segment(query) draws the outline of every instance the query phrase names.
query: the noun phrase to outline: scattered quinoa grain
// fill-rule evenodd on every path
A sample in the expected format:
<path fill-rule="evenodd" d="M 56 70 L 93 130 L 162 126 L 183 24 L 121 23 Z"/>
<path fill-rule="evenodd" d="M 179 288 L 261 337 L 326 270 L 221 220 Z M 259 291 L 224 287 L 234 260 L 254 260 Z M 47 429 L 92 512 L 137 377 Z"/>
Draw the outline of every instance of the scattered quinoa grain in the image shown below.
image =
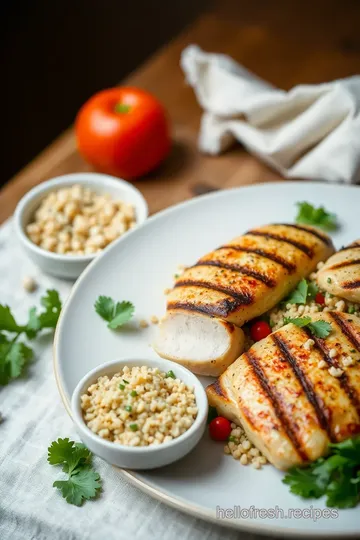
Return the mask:
<path fill-rule="evenodd" d="M 159 322 L 159 320 L 157 316 L 156 315 L 152 315 L 150 319 L 151 323 L 156 324 L 160 323 Z"/>
<path fill-rule="evenodd" d="M 320 360 L 318 364 L 318 368 L 321 369 L 325 369 L 328 365 L 326 361 L 324 360 Z"/>
<path fill-rule="evenodd" d="M 145 319 L 141 319 L 143 320 L 140 320 L 139 324 L 140 328 L 146 328 L 150 325 L 149 324 Z"/>
<path fill-rule="evenodd" d="M 30 293 L 35 291 L 38 287 L 38 285 L 37 283 L 33 278 L 29 276 L 25 276 L 22 281 L 22 285 L 25 291 Z"/>

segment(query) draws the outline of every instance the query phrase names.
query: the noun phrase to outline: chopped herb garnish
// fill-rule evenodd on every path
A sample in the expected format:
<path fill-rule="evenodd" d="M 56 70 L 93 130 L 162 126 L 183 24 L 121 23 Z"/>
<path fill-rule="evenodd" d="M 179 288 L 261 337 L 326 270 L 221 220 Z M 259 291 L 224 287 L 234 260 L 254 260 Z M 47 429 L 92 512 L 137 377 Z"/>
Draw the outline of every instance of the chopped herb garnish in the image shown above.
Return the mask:
<path fill-rule="evenodd" d="M 119 384 L 119 388 L 120 390 L 124 390 L 125 389 L 125 385 L 123 384 Z"/>
<path fill-rule="evenodd" d="M 295 288 L 283 302 L 285 305 L 289 303 L 290 304 L 306 304 L 307 301 L 313 300 L 318 292 L 318 287 L 314 283 L 310 282 L 309 283 L 306 279 L 302 279 Z"/>
<path fill-rule="evenodd" d="M 345 440 L 339 443 L 329 445 L 329 453 L 325 458 L 321 457 L 306 467 L 295 467 L 289 470 L 282 482 L 290 486 L 290 491 L 296 495 L 305 498 L 319 498 L 326 495 L 326 506 L 336 508 L 351 508 L 356 506 L 360 501 L 360 476 L 359 472 L 360 462 L 360 436 L 354 438 Z"/>
<path fill-rule="evenodd" d="M 231 442 L 235 442 L 238 440 L 233 436 L 229 436 L 228 441 Z"/>
<path fill-rule="evenodd" d="M 95 303 L 95 310 L 97 314 L 101 316 L 104 320 L 108 322 L 108 327 L 111 329 L 116 329 L 120 327 L 129 321 L 133 317 L 134 311 L 134 307 L 132 303 L 127 301 L 116 302 L 110 297 L 103 296 L 99 296 Z"/>
<path fill-rule="evenodd" d="M 350 305 L 348 309 L 348 313 L 350 314 L 354 314 L 355 312 L 356 311 L 354 306 L 352 305 Z"/>
<path fill-rule="evenodd" d="M 125 384 L 129 384 L 129 381 L 125 380 L 124 378 L 123 381 Z"/>
<path fill-rule="evenodd" d="M 307 202 L 301 202 L 297 203 L 298 208 L 298 213 L 296 217 L 296 222 L 299 223 L 317 226 L 326 230 L 334 230 L 338 228 L 337 216 L 333 213 L 328 212 L 323 206 L 315 207 L 311 204 Z"/>
<path fill-rule="evenodd" d="M 169 378 L 169 377 L 173 379 L 176 379 L 176 377 L 173 371 L 171 370 L 170 370 L 166 373 L 165 378 Z"/>
<path fill-rule="evenodd" d="M 175 274 L 174 277 L 176 279 L 177 279 L 181 276 L 179 274 Z"/>
<path fill-rule="evenodd" d="M 131 412 L 132 411 L 132 407 L 129 405 L 127 405 L 126 404 L 125 409 L 127 412 Z"/>
<path fill-rule="evenodd" d="M 328 284 L 332 283 L 332 280 L 329 276 L 327 279 L 327 283 L 330 283 Z"/>
<path fill-rule="evenodd" d="M 131 430 L 135 432 L 136 431 L 138 430 L 138 425 L 136 424 L 130 424 L 129 426 Z"/>
<path fill-rule="evenodd" d="M 131 398 L 132 397 L 136 397 L 138 395 L 136 391 L 134 390 L 133 389 L 130 393 Z"/>
<path fill-rule="evenodd" d="M 291 323 L 299 327 L 307 327 L 314 336 L 321 338 L 326 338 L 330 334 L 331 330 L 331 324 L 325 321 L 321 320 L 313 322 L 311 318 L 309 317 L 296 318 L 284 317 L 284 324 L 288 324 Z"/>
<path fill-rule="evenodd" d="M 352 353 L 356 353 L 356 350 L 355 349 L 351 349 L 350 352 Z"/>

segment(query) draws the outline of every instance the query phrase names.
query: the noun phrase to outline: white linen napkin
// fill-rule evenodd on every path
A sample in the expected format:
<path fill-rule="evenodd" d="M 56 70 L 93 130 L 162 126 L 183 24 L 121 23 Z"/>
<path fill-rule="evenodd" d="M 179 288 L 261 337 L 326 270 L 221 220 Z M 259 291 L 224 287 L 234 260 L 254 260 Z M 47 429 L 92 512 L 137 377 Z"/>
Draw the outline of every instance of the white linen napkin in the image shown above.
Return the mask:
<path fill-rule="evenodd" d="M 228 148 L 238 139 L 247 149 L 286 177 L 324 180 L 332 182 L 357 183 L 360 179 L 360 75 L 317 85 L 299 85 L 287 92 L 277 88 L 262 80 L 225 55 L 204 53 L 198 46 L 192 45 L 183 50 L 181 64 L 189 84 L 193 87 L 198 100 L 204 111 L 200 127 L 199 146 L 201 151 L 212 154 L 219 154 Z"/>

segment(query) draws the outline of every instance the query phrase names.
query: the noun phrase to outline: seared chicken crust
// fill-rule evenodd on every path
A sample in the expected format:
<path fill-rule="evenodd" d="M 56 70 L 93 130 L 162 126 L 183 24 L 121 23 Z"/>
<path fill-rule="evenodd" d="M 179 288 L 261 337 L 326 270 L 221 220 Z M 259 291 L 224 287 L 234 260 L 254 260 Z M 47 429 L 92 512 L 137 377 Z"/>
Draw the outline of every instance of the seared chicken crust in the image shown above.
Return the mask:
<path fill-rule="evenodd" d="M 317 263 L 328 258 L 334 251 L 331 240 L 327 235 L 312 227 L 289 224 L 276 224 L 257 228 L 204 256 L 193 266 L 187 269 L 177 280 L 174 288 L 168 296 L 167 309 L 173 311 L 179 309 L 200 313 L 220 318 L 239 326 L 271 309 L 293 289 L 300 280 L 316 268 Z"/>
<path fill-rule="evenodd" d="M 326 453 L 329 442 L 338 442 L 360 433 L 360 318 L 348 314 L 333 312 L 323 312 L 313 316 L 313 321 L 322 320 L 329 322 L 332 329 L 330 334 L 325 340 L 313 336 L 306 327 L 300 328 L 292 324 L 288 324 L 254 345 L 228 368 L 207 390 L 209 403 L 217 408 L 218 413 L 243 426 L 249 438 L 261 451 L 273 465 L 280 469 L 285 469 L 312 461 Z"/>
<path fill-rule="evenodd" d="M 321 288 L 332 294 L 343 298 L 351 302 L 360 303 L 360 240 L 357 241 L 348 246 L 343 248 L 328 259 L 323 267 L 318 271 L 318 282 Z"/>

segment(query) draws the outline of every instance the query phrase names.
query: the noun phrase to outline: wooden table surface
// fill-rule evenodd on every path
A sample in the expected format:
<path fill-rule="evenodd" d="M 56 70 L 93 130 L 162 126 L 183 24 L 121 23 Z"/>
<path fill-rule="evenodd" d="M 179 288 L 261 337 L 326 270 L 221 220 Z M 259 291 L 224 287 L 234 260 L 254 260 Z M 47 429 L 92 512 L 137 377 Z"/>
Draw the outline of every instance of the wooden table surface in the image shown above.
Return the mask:
<path fill-rule="evenodd" d="M 144 65 L 130 76 L 124 83 L 141 87 L 154 93 L 166 106 L 172 123 L 173 149 L 170 157 L 160 169 L 148 177 L 134 182 L 148 200 L 151 213 L 178 202 L 210 190 L 280 179 L 279 175 L 248 154 L 240 145 L 219 157 L 201 156 L 196 146 L 201 111 L 195 99 L 192 89 L 185 84 L 179 61 L 181 52 L 186 45 L 196 43 L 206 50 L 229 54 L 246 67 L 277 86 L 287 89 L 299 83 L 318 83 L 356 74 L 360 65 L 360 3 L 356 0 L 291 0 L 259 0 L 252 2 L 245 0 L 219 0 L 210 11 L 201 16 L 194 24 L 161 50 Z M 5 186 L 0 193 L 0 223 L 11 215 L 19 199 L 33 186 L 51 177 L 68 173 L 92 170 L 77 153 L 73 132 L 70 128 Z"/>

